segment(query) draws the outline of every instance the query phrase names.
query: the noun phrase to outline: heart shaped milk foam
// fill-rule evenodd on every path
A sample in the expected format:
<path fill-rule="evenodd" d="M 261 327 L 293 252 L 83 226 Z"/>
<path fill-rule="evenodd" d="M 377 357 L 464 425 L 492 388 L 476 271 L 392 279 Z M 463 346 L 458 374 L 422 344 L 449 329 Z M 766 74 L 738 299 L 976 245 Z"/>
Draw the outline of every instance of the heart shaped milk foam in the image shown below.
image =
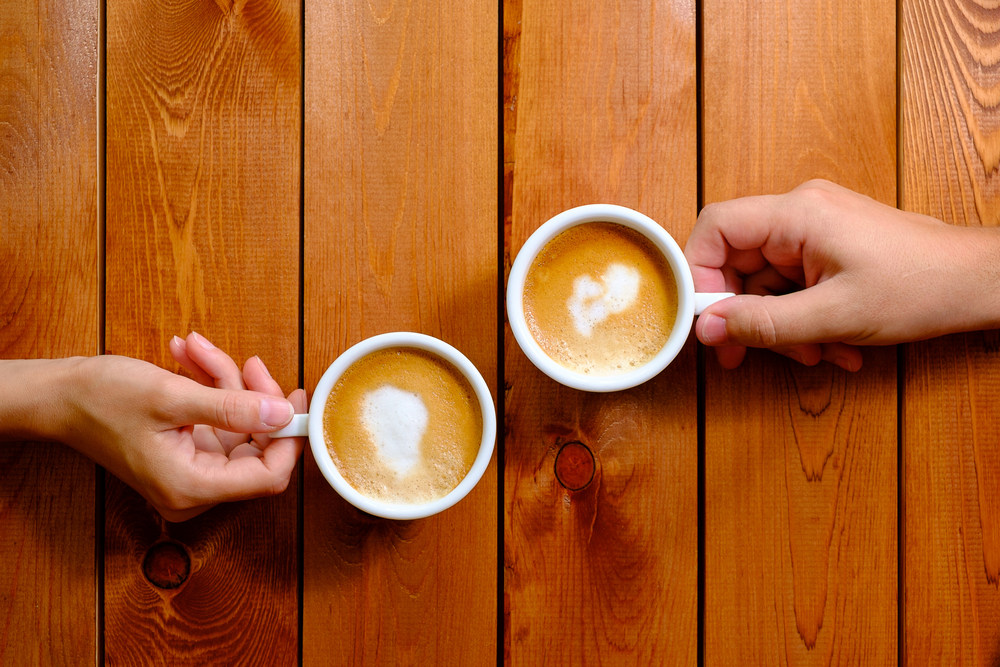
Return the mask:
<path fill-rule="evenodd" d="M 639 271 L 634 268 L 618 263 L 611 263 L 599 277 L 599 282 L 594 280 L 588 275 L 577 276 L 573 284 L 574 292 L 566 303 L 576 328 L 582 335 L 590 337 L 595 327 L 611 315 L 624 311 L 635 302 L 638 296 L 641 278 Z"/>
<path fill-rule="evenodd" d="M 428 411 L 423 401 L 417 394 L 399 389 L 391 385 L 383 385 L 365 394 L 362 404 L 362 423 L 370 435 L 379 453 L 388 465 L 400 475 L 406 475 L 420 461 L 420 444 L 428 425 Z"/>

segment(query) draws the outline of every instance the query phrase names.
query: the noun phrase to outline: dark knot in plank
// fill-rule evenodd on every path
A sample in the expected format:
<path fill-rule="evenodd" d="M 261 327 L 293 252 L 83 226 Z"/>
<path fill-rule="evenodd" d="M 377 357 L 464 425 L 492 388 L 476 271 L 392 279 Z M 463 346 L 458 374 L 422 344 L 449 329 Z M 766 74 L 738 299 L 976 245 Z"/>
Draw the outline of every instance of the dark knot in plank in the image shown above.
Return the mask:
<path fill-rule="evenodd" d="M 576 491 L 585 488 L 593 480 L 595 469 L 595 460 L 593 454 L 589 448 L 579 441 L 574 441 L 565 444 L 557 454 L 555 462 L 555 474 L 561 485 L 570 490 Z"/>
<path fill-rule="evenodd" d="M 189 554 L 183 546 L 174 542 L 164 541 L 153 545 L 146 553 L 143 563 L 143 571 L 145 576 L 153 585 L 163 589 L 175 589 L 185 582 L 190 573 L 191 562 Z"/>

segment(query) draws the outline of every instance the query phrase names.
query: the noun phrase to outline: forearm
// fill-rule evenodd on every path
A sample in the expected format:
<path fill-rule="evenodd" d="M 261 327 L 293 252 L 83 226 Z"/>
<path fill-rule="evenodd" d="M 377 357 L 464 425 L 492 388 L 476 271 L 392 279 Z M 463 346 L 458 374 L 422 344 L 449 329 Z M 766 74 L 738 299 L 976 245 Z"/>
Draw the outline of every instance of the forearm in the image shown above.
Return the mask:
<path fill-rule="evenodd" d="M 969 248 L 971 280 L 975 282 L 970 288 L 970 302 L 975 310 L 970 316 L 970 320 L 964 330 L 983 330 L 1000 328 L 1000 228 L 959 228 L 965 238 Z"/>
<path fill-rule="evenodd" d="M 990 228 L 942 227 L 938 239 L 928 239 L 927 247 L 932 260 L 927 262 L 928 268 L 926 276 L 912 275 L 918 288 L 910 290 L 911 303 L 906 307 L 914 314 L 913 330 L 917 339 L 952 333 L 1000 328 L 1000 229 Z"/>
<path fill-rule="evenodd" d="M 74 370 L 83 358 L 47 360 L 0 360 L 0 441 L 25 440 L 59 441 L 60 428 L 65 410 L 65 395 L 73 381 Z"/>
<path fill-rule="evenodd" d="M 955 333 L 1000 328 L 1000 230 L 991 228 L 951 226 L 923 215 L 893 211 L 880 226 L 877 217 L 861 235 L 863 251 L 853 248 L 845 256 L 847 290 L 840 294 L 844 302 L 854 304 L 843 318 L 855 335 L 841 338 L 845 342 L 863 345 L 879 345 L 912 342 Z"/>

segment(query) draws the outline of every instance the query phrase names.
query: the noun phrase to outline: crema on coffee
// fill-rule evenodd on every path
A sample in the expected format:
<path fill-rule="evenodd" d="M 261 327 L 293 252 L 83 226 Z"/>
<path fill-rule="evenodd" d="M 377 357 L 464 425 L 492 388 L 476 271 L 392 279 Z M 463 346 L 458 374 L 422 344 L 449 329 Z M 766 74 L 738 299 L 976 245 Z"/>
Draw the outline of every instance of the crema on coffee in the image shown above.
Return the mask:
<path fill-rule="evenodd" d="M 676 319 L 678 299 L 676 281 L 665 257 L 645 235 L 626 226 L 608 222 L 590 222 L 569 228 L 548 242 L 535 258 L 526 274 L 523 301 L 526 324 L 532 336 L 547 355 L 562 366 L 577 372 L 598 376 L 616 375 L 631 372 L 649 362 L 665 345 Z"/>
<path fill-rule="evenodd" d="M 334 464 L 347 482 L 363 495 L 384 502 L 410 504 L 428 502 L 445 496 L 460 483 L 472 466 L 478 454 L 483 434 L 482 412 L 474 390 L 462 373 L 448 362 L 432 353 L 414 348 L 398 347 L 373 352 L 351 365 L 335 384 L 327 400 L 323 419 L 326 444 Z"/>

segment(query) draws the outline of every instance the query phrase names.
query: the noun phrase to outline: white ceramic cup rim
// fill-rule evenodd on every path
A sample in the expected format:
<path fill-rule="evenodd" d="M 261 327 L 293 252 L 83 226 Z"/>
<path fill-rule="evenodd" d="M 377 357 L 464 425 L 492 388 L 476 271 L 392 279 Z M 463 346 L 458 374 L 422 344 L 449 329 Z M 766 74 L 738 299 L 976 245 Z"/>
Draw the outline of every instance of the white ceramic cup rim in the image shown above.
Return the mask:
<path fill-rule="evenodd" d="M 321 378 L 310 402 L 308 426 L 310 446 L 315 460 L 323 475 L 338 494 L 360 510 L 379 517 L 400 520 L 409 520 L 427 517 L 444 511 L 463 499 L 479 481 L 490 463 L 495 443 L 496 419 L 492 396 L 487 385 L 476 367 L 458 350 L 437 338 L 413 332 L 393 332 L 374 336 L 358 343 L 344 352 L 330 365 Z M 394 347 L 406 347 L 428 351 L 448 361 L 466 377 L 473 389 L 482 411 L 483 433 L 478 454 L 470 470 L 459 484 L 443 497 L 429 502 L 397 504 L 377 500 L 360 493 L 347 482 L 336 467 L 327 449 L 323 431 L 323 415 L 327 399 L 336 382 L 349 367 L 364 356 L 379 350 Z"/>
<path fill-rule="evenodd" d="M 647 216 L 626 207 L 604 204 L 593 204 L 573 208 L 556 215 L 538 228 L 520 249 L 510 271 L 506 298 L 509 324 L 521 349 L 536 367 L 551 378 L 568 387 L 591 392 L 607 392 L 623 390 L 646 382 L 661 372 L 679 353 L 687 339 L 693 322 L 695 310 L 695 292 L 691 271 L 681 249 L 668 232 Z M 650 240 L 665 257 L 676 280 L 678 292 L 678 306 L 676 319 L 671 332 L 663 348 L 645 365 L 628 373 L 606 376 L 593 376 L 573 371 L 552 360 L 541 348 L 528 329 L 524 315 L 523 294 L 526 275 L 534 259 L 545 245 L 560 233 L 572 227 L 591 222 L 610 222 L 620 224 L 640 232 Z"/>

